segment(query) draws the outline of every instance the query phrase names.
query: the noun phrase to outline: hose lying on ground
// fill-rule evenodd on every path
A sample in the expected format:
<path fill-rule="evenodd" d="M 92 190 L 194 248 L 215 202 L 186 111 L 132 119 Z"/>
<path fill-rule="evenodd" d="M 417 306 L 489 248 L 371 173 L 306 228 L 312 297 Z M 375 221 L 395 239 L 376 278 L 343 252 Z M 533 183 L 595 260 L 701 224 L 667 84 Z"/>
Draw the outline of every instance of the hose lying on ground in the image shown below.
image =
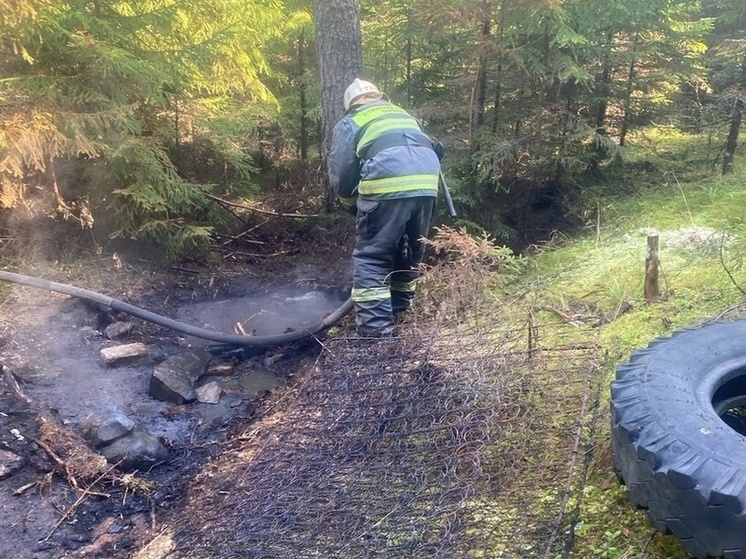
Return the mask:
<path fill-rule="evenodd" d="M 120 311 L 178 332 L 199 338 L 233 346 L 245 346 L 259 348 L 268 348 L 302 340 L 313 336 L 337 323 L 354 308 L 350 298 L 337 309 L 319 321 L 303 329 L 275 335 L 247 336 L 213 331 L 183 323 L 93 291 L 41 279 L 0 270 L 0 280 L 24 285 L 68 295 L 97 303 L 111 310 Z"/>

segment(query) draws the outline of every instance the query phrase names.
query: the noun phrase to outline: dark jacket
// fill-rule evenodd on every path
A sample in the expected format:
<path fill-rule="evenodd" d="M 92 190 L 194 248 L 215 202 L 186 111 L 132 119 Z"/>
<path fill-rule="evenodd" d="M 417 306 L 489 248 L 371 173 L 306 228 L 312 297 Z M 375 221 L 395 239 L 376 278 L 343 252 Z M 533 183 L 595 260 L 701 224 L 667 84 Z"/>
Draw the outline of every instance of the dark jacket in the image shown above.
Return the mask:
<path fill-rule="evenodd" d="M 332 186 L 338 194 L 343 205 L 350 207 L 355 204 L 356 196 L 371 200 L 405 198 L 437 195 L 440 164 L 432 143 L 422 130 L 418 121 L 401 108 L 386 101 L 378 101 L 364 105 L 353 106 L 334 128 L 329 158 L 329 173 Z"/>

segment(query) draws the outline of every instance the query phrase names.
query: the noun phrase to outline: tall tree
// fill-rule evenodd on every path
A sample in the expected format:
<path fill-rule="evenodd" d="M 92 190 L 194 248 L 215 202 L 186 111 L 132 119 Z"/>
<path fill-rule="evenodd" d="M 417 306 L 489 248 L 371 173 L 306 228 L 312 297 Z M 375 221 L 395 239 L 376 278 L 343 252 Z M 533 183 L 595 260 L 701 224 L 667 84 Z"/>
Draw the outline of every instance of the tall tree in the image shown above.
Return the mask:
<path fill-rule="evenodd" d="M 377 83 L 402 105 L 413 107 L 418 103 L 421 92 L 413 81 L 413 77 L 420 69 L 425 59 L 422 55 L 427 49 L 428 39 L 423 36 L 425 32 L 422 20 L 418 16 L 418 6 L 414 0 L 382 0 L 375 3 L 369 3 L 363 7 L 361 21 L 366 68 Z"/>
<path fill-rule="evenodd" d="M 714 19 L 714 27 L 711 37 L 709 53 L 710 79 L 716 92 L 720 95 L 730 108 L 729 127 L 723 150 L 722 175 L 734 172 L 735 156 L 746 100 L 746 3 L 741 0 L 703 0 L 704 13 Z"/>
<path fill-rule="evenodd" d="M 152 237 L 168 241 L 175 252 L 209 236 L 209 227 L 189 222 L 195 211 L 207 203 L 202 193 L 208 186 L 195 186 L 178 174 L 170 149 L 202 137 L 223 153 L 225 166 L 235 171 L 240 181 L 245 181 L 251 165 L 236 139 L 246 132 L 226 123 L 226 119 L 249 111 L 260 103 L 271 103 L 272 97 L 260 78 L 268 71 L 260 46 L 281 29 L 282 13 L 274 2 L 174 0 L 25 0 L 0 4 L 0 55 L 3 86 L 0 92 L 0 178 L 4 195 L 14 188 L 22 195 L 30 176 L 46 187 L 57 186 L 56 164 L 63 162 L 82 165 L 103 159 L 95 196 L 102 201 L 117 198 L 118 234 L 130 237 Z"/>
<path fill-rule="evenodd" d="M 273 72 L 268 84 L 277 98 L 280 106 L 280 118 L 281 132 L 286 143 L 293 143 L 301 162 L 309 162 L 309 151 L 313 141 L 317 139 L 318 117 L 318 76 L 312 12 L 308 2 L 292 0 L 286 0 L 284 5 L 286 11 L 290 16 L 283 35 L 277 37 L 267 47 Z"/>
<path fill-rule="evenodd" d="M 320 90 L 322 113 L 321 123 L 324 153 L 328 151 L 331 141 L 333 127 L 344 114 L 343 95 L 346 88 L 355 78 L 362 77 L 362 51 L 360 21 L 360 10 L 358 0 L 314 0 L 314 18 L 316 30 L 316 40 L 319 64 Z M 327 209 L 331 211 L 336 195 L 327 187 Z"/>

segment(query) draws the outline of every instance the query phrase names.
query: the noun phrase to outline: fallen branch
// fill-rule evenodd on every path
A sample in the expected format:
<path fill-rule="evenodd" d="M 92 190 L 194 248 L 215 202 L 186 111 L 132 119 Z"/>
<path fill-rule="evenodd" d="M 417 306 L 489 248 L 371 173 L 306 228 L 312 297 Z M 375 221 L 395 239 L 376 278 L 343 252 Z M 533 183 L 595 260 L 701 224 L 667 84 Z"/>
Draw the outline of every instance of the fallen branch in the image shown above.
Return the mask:
<path fill-rule="evenodd" d="M 253 253 L 238 251 L 231 251 L 222 257 L 225 259 L 229 258 L 233 256 L 240 256 L 260 258 L 272 258 L 297 253 L 299 249 L 291 249 L 289 250 L 281 251 L 269 254 L 263 254 Z"/>
<path fill-rule="evenodd" d="M 277 217 L 300 218 L 306 218 L 319 217 L 319 214 L 309 214 L 287 213 L 264 210 L 251 206 L 237 203 L 226 200 L 210 194 L 205 194 L 205 197 L 223 205 L 244 209 L 258 213 Z"/>
<path fill-rule="evenodd" d="M 28 483 L 14 490 L 12 494 L 15 496 L 19 496 L 24 494 L 25 492 L 34 487 L 38 485 L 40 483 L 37 481 L 33 481 L 35 482 Z"/>
<path fill-rule="evenodd" d="M 15 399 L 25 407 L 31 407 L 34 401 L 26 395 L 22 390 L 19 385 L 12 370 L 8 367 L 4 365 L 0 365 L 2 370 L 5 382 L 8 388 Z"/>
<path fill-rule="evenodd" d="M 62 471 L 69 484 L 76 490 L 85 494 L 108 498 L 109 494 L 92 491 L 91 488 L 95 483 L 83 490 L 78 483 L 73 467 L 64 460 L 46 443 L 38 438 L 30 437 L 26 437 L 40 447 L 57 465 Z M 50 421 L 50 419 L 40 416 L 40 422 Z M 111 472 L 111 467 L 104 472 L 106 473 Z M 99 476 L 96 481 L 100 481 L 103 477 Z"/>
<path fill-rule="evenodd" d="M 228 238 L 228 240 L 223 242 L 222 245 L 223 246 L 230 244 L 233 241 L 244 240 L 245 243 L 246 241 L 242 238 L 262 226 L 272 222 L 275 218 L 271 218 L 265 220 L 258 224 L 250 228 L 243 231 L 236 236 L 232 236 Z"/>
<path fill-rule="evenodd" d="M 554 314 L 564 321 L 569 323 L 573 321 L 574 317 L 558 309 L 552 307 L 546 306 L 542 306 L 538 309 L 544 311 Z"/>
<path fill-rule="evenodd" d="M 113 465 L 104 472 L 88 487 L 83 490 L 78 498 L 64 513 L 46 537 L 39 542 L 47 542 L 64 521 L 71 516 L 84 501 L 88 496 L 102 496 L 102 494 L 89 490 L 102 480 L 116 467 Z M 108 497 L 108 495 L 104 495 L 103 496 Z"/>
<path fill-rule="evenodd" d="M 632 305 L 628 302 L 624 301 L 619 304 L 616 309 L 602 316 L 594 325 L 596 327 L 612 322 L 622 315 L 633 309 Z"/>

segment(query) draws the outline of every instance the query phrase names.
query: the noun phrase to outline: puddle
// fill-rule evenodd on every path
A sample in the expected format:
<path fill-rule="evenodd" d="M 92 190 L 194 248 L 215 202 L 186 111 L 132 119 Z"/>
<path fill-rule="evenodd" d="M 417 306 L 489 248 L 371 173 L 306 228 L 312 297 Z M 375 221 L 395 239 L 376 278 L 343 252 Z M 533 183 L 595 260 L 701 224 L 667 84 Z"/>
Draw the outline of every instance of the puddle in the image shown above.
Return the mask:
<path fill-rule="evenodd" d="M 260 367 L 255 367 L 246 375 L 241 378 L 241 383 L 248 397 L 253 399 L 261 395 L 265 392 L 270 391 L 280 385 L 281 381 L 271 370 Z"/>
<path fill-rule="evenodd" d="M 288 287 L 271 293 L 224 300 L 207 301 L 182 307 L 178 312 L 178 319 L 192 325 L 212 330 L 229 333 L 244 333 L 248 335 L 274 335 L 305 328 L 317 322 L 340 306 L 346 298 L 340 291 L 311 291 Z"/>

